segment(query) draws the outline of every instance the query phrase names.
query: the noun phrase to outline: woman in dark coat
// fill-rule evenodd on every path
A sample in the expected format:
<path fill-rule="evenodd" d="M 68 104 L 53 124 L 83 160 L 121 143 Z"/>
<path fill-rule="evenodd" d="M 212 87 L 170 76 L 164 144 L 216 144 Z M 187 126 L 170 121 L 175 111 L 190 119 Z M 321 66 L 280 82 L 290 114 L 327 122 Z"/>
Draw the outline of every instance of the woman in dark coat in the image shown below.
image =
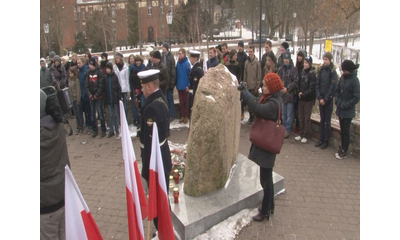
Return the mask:
<path fill-rule="evenodd" d="M 274 73 L 267 73 L 263 80 L 263 85 L 262 89 L 263 95 L 259 98 L 254 97 L 243 85 L 239 85 L 238 89 L 241 90 L 244 96 L 244 100 L 250 110 L 254 113 L 257 118 L 268 119 L 275 121 L 278 121 L 278 115 L 279 107 L 282 104 L 280 91 L 283 87 L 282 81 L 278 75 Z M 252 143 L 248 158 L 260 166 L 260 182 L 264 192 L 261 209 L 259 207 L 259 214 L 253 217 L 253 221 L 263 221 L 266 217 L 269 221 L 269 216 L 274 213 L 274 197 L 273 178 L 272 176 L 276 155 L 258 147 Z"/>
<path fill-rule="evenodd" d="M 343 73 L 337 85 L 335 95 L 336 114 L 339 118 L 340 127 L 341 131 L 341 147 L 339 147 L 339 150 L 335 155 L 337 159 L 342 159 L 347 157 L 347 153 L 350 140 L 350 129 L 352 118 L 356 117 L 355 116 L 355 105 L 359 102 L 360 98 L 360 84 L 359 80 L 357 76 L 357 71 L 359 64 L 355 65 L 351 60 L 344 60 L 341 66 Z"/>

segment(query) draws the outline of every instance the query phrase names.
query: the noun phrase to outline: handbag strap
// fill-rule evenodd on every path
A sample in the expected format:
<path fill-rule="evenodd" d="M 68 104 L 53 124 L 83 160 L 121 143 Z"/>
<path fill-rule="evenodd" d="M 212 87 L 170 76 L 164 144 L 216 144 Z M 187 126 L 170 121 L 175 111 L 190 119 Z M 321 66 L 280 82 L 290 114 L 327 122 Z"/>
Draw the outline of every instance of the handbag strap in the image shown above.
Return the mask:
<path fill-rule="evenodd" d="M 279 101 L 275 101 L 274 99 L 276 98 L 271 98 L 271 100 L 273 100 L 277 103 L 278 107 L 278 118 L 276 122 L 278 125 L 281 125 L 282 121 L 281 116 L 281 107 Z"/>

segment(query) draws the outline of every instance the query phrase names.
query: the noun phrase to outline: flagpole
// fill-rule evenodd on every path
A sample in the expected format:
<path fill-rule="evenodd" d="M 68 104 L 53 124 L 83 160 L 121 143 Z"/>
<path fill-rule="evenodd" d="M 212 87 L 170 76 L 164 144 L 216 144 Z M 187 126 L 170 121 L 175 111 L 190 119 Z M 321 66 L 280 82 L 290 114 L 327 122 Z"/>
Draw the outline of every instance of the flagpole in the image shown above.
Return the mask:
<path fill-rule="evenodd" d="M 147 239 L 150 240 L 150 220 L 148 220 L 148 224 L 147 235 Z"/>

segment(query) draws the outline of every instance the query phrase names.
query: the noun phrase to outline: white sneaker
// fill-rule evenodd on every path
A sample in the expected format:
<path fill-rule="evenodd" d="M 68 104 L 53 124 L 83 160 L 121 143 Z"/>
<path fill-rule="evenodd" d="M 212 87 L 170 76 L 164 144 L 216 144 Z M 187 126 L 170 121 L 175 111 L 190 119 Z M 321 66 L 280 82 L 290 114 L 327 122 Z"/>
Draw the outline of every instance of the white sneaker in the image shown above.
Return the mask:
<path fill-rule="evenodd" d="M 295 139 L 296 141 L 300 141 L 301 140 L 301 136 L 296 136 Z"/>
<path fill-rule="evenodd" d="M 306 138 L 302 138 L 301 141 L 301 143 L 307 143 L 307 139 Z"/>

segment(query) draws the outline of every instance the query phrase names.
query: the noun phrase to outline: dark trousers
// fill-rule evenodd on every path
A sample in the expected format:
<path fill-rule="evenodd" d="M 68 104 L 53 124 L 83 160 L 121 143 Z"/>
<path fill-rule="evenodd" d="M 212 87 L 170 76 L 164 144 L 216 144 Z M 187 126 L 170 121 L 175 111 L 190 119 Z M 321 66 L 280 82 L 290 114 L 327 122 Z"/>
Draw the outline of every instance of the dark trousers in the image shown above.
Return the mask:
<path fill-rule="evenodd" d="M 295 128 L 300 128 L 299 115 L 299 102 L 298 98 L 295 98 L 294 103 L 294 114 L 295 124 Z"/>
<path fill-rule="evenodd" d="M 323 105 L 319 104 L 320 114 L 320 141 L 326 142 L 330 142 L 329 141 L 331 134 L 331 120 L 333 108 L 333 101 L 329 101 Z"/>
<path fill-rule="evenodd" d="M 345 152 L 347 152 L 350 142 L 350 129 L 352 118 L 339 118 L 340 127 L 341 131 L 341 142 L 342 150 Z"/>
<path fill-rule="evenodd" d="M 93 125 L 91 118 L 91 109 L 89 100 L 85 101 L 86 100 L 81 100 L 83 108 L 82 108 L 85 114 L 84 113 L 85 117 L 85 122 L 87 127 L 88 125 L 88 127 Z"/>
<path fill-rule="evenodd" d="M 263 189 L 264 194 L 262 202 L 262 213 L 266 215 L 269 215 L 271 210 L 274 210 L 274 193 L 273 178 L 272 174 L 273 170 L 272 168 L 266 168 L 260 167 L 260 182 Z"/>
<path fill-rule="evenodd" d="M 309 138 L 310 137 L 311 121 L 311 116 L 313 105 L 313 101 L 307 102 L 299 101 L 298 106 L 299 123 L 301 132 L 300 131 L 300 136 L 305 138 Z"/>

